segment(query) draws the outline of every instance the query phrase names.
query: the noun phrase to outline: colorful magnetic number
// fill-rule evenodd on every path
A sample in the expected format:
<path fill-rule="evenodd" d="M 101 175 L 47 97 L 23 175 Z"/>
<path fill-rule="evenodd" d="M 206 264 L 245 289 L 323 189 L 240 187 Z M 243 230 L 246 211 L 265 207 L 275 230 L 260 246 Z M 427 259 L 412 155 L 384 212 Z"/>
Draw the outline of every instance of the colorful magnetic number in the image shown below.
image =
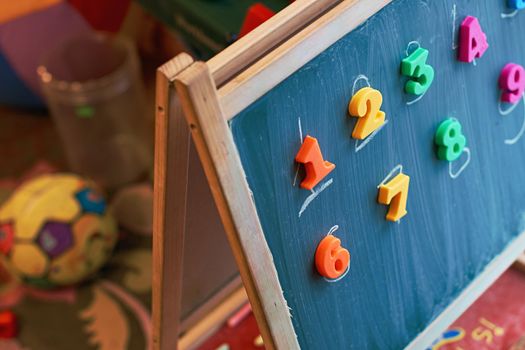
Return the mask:
<path fill-rule="evenodd" d="M 315 255 L 315 262 L 316 268 L 319 274 L 329 279 L 336 279 L 342 276 L 346 272 L 349 267 L 350 261 L 350 255 L 348 250 L 342 247 L 341 246 L 341 240 L 330 234 L 323 239 L 318 246 Z"/>
<path fill-rule="evenodd" d="M 435 142 L 438 147 L 437 154 L 439 159 L 451 162 L 459 158 L 463 151 L 466 145 L 466 137 L 462 133 L 462 127 L 459 121 L 453 118 L 449 118 L 441 123 L 438 127 L 435 136 Z"/>
<path fill-rule="evenodd" d="M 429 54 L 428 50 L 420 47 L 414 51 L 411 55 L 402 60 L 401 69 L 402 74 L 414 79 L 408 81 L 405 85 L 405 92 L 414 95 L 421 95 L 425 93 L 431 85 L 434 79 L 434 68 L 426 63 Z"/>
<path fill-rule="evenodd" d="M 304 179 L 301 183 L 301 187 L 308 190 L 312 190 L 316 185 L 332 171 L 335 169 L 335 165 L 329 162 L 324 160 L 320 147 L 316 138 L 307 135 L 300 149 L 295 158 L 298 163 L 304 164 L 306 172 L 306 175 Z"/>
<path fill-rule="evenodd" d="M 477 18 L 472 16 L 467 16 L 461 25 L 460 30 L 458 59 L 463 62 L 471 63 L 476 58 L 481 58 L 488 48 L 489 47 L 485 33 L 482 30 Z"/>
<path fill-rule="evenodd" d="M 525 8 L 525 0 L 508 0 L 508 6 L 511 8 L 515 9 L 520 10 Z"/>
<path fill-rule="evenodd" d="M 352 98 L 348 107 L 350 115 L 358 118 L 357 122 L 352 133 L 353 138 L 362 140 L 366 138 L 385 123 L 385 113 L 380 110 L 383 100 L 381 93 L 379 91 L 369 87 L 366 87 L 359 90 Z"/>
<path fill-rule="evenodd" d="M 499 81 L 499 85 L 503 92 L 501 96 L 501 101 L 514 104 L 520 100 L 525 90 L 525 69 L 520 65 L 513 63 L 508 63 L 503 69 L 500 76 Z"/>
<path fill-rule="evenodd" d="M 410 178 L 406 174 L 400 173 L 393 178 L 392 180 L 385 184 L 379 186 L 378 202 L 385 205 L 389 205 L 389 209 L 386 216 L 387 220 L 396 222 L 407 214 L 406 208 L 408 196 Z"/>

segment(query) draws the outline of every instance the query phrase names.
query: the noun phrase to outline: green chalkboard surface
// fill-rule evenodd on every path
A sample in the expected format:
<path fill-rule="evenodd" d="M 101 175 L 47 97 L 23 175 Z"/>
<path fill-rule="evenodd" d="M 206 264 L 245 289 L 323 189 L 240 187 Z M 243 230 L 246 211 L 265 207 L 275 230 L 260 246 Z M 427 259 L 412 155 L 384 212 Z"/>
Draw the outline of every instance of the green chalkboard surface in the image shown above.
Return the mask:
<path fill-rule="evenodd" d="M 500 102 L 499 74 L 509 61 L 525 65 L 525 12 L 513 12 L 503 0 L 395 0 L 359 27 L 345 36 L 233 118 L 230 125 L 267 242 L 271 251 L 301 349 L 399 349 L 407 346 L 482 276 L 513 247 L 522 248 L 525 223 L 525 138 L 521 138 L 525 117 L 525 102 L 520 100 L 514 107 Z M 348 115 L 348 104 L 354 92 L 368 84 L 381 92 L 387 123 L 371 138 L 359 142 L 350 137 L 356 121 Z M 326 280 L 317 273 L 313 262 L 317 246 L 331 230 L 352 255 L 348 273 L 337 282 Z M 294 160 L 306 135 L 317 138 L 325 159 L 337 167 L 311 191 L 298 187 L 305 172 Z M 428 63 L 435 69 L 435 78 L 429 90 L 419 99 L 403 92 L 407 78 L 400 73 L 401 60 L 419 46 L 429 50 Z M 377 203 L 378 185 L 388 176 L 401 171 L 410 177 L 407 213 L 398 223 L 384 220 L 388 207 Z M 458 61 L 458 33 L 461 22 L 468 15 L 477 17 L 489 43 L 488 51 L 472 64 Z M 468 144 L 458 160 L 450 163 L 437 158 L 434 135 L 439 124 L 447 118 L 456 118 L 461 124 Z"/>

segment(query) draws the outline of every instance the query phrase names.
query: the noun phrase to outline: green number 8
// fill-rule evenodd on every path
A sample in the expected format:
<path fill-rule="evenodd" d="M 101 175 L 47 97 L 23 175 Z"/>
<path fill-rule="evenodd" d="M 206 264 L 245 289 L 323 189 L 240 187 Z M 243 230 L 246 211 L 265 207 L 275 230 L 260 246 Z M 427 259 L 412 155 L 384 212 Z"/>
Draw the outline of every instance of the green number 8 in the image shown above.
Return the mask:
<path fill-rule="evenodd" d="M 462 126 L 458 120 L 450 118 L 441 123 L 438 128 L 435 135 L 435 142 L 438 146 L 437 155 L 439 159 L 451 162 L 459 158 L 463 151 L 466 145 L 466 137 L 462 133 Z"/>

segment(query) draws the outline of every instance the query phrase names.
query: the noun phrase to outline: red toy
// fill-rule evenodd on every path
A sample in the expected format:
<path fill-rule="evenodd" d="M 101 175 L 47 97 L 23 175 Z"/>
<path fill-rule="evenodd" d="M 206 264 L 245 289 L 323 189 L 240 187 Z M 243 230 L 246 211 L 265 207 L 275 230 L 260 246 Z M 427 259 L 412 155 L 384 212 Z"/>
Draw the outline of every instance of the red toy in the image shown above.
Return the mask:
<path fill-rule="evenodd" d="M 263 23 L 270 18 L 275 14 L 271 9 L 260 3 L 254 3 L 248 10 L 239 34 L 239 38 L 242 37 Z"/>
<path fill-rule="evenodd" d="M 16 316 L 13 312 L 9 310 L 4 311 L 0 312 L 0 339 L 10 339 L 15 338 L 18 332 L 18 324 Z"/>

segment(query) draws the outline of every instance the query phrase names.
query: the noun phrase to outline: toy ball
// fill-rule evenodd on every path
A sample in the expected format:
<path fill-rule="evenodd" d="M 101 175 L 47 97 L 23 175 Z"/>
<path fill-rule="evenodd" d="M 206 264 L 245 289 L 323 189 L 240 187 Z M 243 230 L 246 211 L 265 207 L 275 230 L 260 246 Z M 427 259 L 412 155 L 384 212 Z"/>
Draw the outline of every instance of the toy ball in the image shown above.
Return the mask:
<path fill-rule="evenodd" d="M 43 287 L 65 286 L 79 282 L 94 274 L 109 258 L 117 240 L 116 223 L 108 212 L 106 203 L 94 184 L 77 176 L 68 174 L 53 174 L 38 177 L 26 183 L 16 190 L 0 210 L 0 252 L 6 256 L 8 261 L 23 280 L 35 285 Z"/>

